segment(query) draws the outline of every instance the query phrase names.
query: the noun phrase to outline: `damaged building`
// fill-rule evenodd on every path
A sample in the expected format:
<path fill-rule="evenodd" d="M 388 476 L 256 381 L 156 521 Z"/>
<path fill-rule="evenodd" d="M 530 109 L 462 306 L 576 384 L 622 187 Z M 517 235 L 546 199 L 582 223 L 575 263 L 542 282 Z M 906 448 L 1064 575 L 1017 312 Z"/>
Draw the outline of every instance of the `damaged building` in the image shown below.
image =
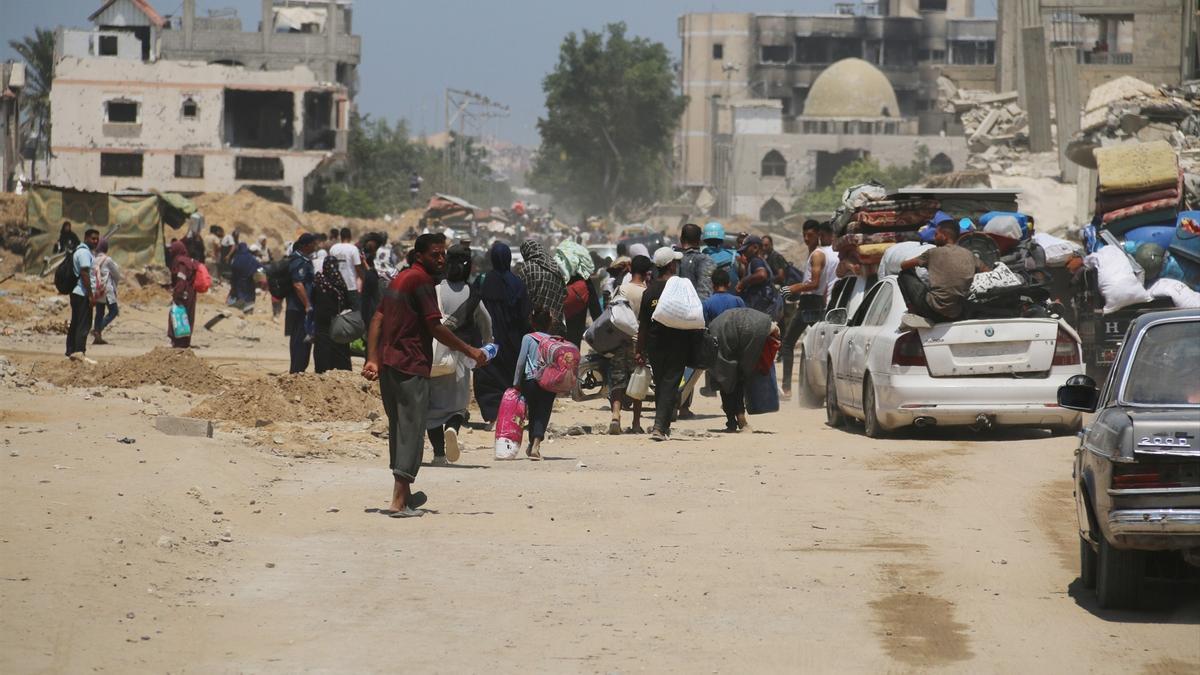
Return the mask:
<path fill-rule="evenodd" d="M 349 2 L 263 2 L 263 20 L 255 33 L 242 33 L 239 21 L 227 12 L 197 18 L 194 0 L 183 1 L 184 15 L 177 20 L 161 16 L 145 0 L 109 0 L 92 15 L 93 30 L 59 30 L 50 115 L 54 129 L 50 181 L 57 186 L 96 191 L 157 190 L 185 193 L 250 191 L 300 208 L 316 175 L 341 163 L 345 156 L 355 74 L 361 46 L 358 37 L 349 35 Z"/>
<path fill-rule="evenodd" d="M 807 134 L 836 135 L 839 129 L 858 137 L 880 134 L 891 136 L 955 134 L 955 120 L 937 108 L 937 79 L 944 74 L 962 87 L 992 89 L 995 83 L 996 19 L 974 17 L 974 0 L 879 0 L 872 2 L 832 2 L 833 13 L 816 15 L 704 13 L 681 16 L 678 29 L 682 44 L 680 87 L 688 102 L 677 141 L 677 184 L 686 188 L 719 187 L 731 165 L 719 137 L 737 134 L 733 123 L 738 103 L 774 101 L 779 119 L 780 143 L 798 153 Z M 810 101 L 819 79 L 833 64 L 849 60 L 860 61 L 882 75 L 890 93 L 889 104 L 869 111 L 858 105 L 850 116 L 817 114 Z M 822 185 L 815 168 L 795 183 L 795 189 L 804 190 Z M 861 91 L 849 92 L 849 98 L 860 97 Z M 732 209 L 732 201 L 724 198 L 723 204 Z M 743 215 L 757 215 L 759 208 Z"/>
<path fill-rule="evenodd" d="M 894 112 L 902 107 L 884 72 L 861 59 L 841 60 L 827 68 L 815 80 L 799 115 L 787 116 L 780 101 L 767 99 L 739 101 L 728 106 L 730 132 L 715 134 L 715 183 L 718 215 L 745 215 L 768 223 L 784 217 L 797 195 L 831 184 L 838 170 L 857 159 L 871 157 L 885 165 L 908 165 L 923 149 L 929 153 L 931 167 L 940 174 L 964 167 L 968 154 L 966 139 L 961 135 L 919 135 L 919 119 Z"/>

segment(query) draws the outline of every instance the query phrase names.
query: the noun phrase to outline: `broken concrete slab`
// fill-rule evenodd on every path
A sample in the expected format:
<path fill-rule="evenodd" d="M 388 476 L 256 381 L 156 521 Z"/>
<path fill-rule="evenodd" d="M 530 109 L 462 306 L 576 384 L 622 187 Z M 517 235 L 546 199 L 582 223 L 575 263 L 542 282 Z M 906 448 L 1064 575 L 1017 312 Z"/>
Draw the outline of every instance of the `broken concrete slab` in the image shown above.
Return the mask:
<path fill-rule="evenodd" d="M 155 418 L 155 428 L 168 435 L 212 438 L 214 429 L 212 421 L 183 417 L 160 415 Z"/>

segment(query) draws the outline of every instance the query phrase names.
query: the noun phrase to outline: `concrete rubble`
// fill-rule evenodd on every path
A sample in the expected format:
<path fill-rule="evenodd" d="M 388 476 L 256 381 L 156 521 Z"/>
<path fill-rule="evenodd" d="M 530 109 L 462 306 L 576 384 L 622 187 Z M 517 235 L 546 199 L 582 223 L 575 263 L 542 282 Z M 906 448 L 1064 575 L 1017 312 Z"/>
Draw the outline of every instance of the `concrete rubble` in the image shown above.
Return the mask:
<path fill-rule="evenodd" d="M 1096 87 L 1090 94 L 1083 110 L 1080 132 L 1068 143 L 1067 154 L 1072 161 L 1089 168 L 1096 167 L 1092 151 L 1099 147 L 1132 142 L 1144 143 L 1159 140 L 1166 140 L 1176 149 L 1184 173 L 1200 173 L 1200 80 L 1188 81 L 1179 86 L 1155 86 L 1133 77 L 1125 76 Z"/>
<path fill-rule="evenodd" d="M 1015 91 L 997 93 L 980 90 L 958 89 L 946 78 L 940 78 L 939 83 L 939 109 L 956 115 L 963 128 L 971 152 L 977 155 L 994 146 L 1017 147 L 1028 147 L 1028 119 L 1026 113 L 1017 102 L 1019 94 Z M 985 164 L 974 168 L 987 168 Z"/>

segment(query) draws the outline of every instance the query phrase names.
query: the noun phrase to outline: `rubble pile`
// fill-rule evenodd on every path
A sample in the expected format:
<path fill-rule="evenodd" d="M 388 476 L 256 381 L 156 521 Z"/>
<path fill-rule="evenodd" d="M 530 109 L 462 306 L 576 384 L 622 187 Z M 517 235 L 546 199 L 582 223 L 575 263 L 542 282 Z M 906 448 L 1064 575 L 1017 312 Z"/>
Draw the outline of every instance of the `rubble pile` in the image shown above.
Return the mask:
<path fill-rule="evenodd" d="M 955 89 L 950 85 L 940 87 L 939 105 L 944 112 L 955 114 L 963 127 L 969 149 L 974 153 L 981 153 L 991 146 L 1026 147 L 1028 142 L 1028 117 L 1018 103 L 1018 93 L 1014 91 L 998 93 L 978 90 Z"/>
<path fill-rule="evenodd" d="M 1134 142 L 1143 143 L 1166 140 L 1179 155 L 1180 167 L 1184 173 L 1200 173 L 1200 80 L 1186 82 L 1180 86 L 1155 86 L 1133 77 L 1124 76 L 1098 86 L 1092 90 L 1083 111 L 1080 132 L 1068 143 L 1067 154 L 1072 161 L 1089 168 L 1097 167 L 1093 152 L 1097 148 Z"/>
<path fill-rule="evenodd" d="M 136 357 L 120 358 L 98 365 L 93 365 L 72 361 L 58 361 L 39 364 L 31 374 L 42 380 L 49 381 L 60 386 L 104 386 L 125 389 L 148 385 L 168 386 L 195 393 L 207 394 L 220 392 L 230 387 L 231 383 L 219 375 L 216 370 L 189 350 L 156 347 L 151 351 Z"/>

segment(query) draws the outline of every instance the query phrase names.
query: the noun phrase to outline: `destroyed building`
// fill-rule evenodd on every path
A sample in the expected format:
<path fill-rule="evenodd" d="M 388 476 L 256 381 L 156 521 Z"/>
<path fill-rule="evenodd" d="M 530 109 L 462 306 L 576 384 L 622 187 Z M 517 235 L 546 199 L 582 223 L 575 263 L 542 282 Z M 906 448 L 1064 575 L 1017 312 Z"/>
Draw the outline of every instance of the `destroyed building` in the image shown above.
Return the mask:
<path fill-rule="evenodd" d="M 777 102 L 782 131 L 791 146 L 803 144 L 805 117 L 813 117 L 807 103 L 820 76 L 834 63 L 848 59 L 862 60 L 884 75 L 896 104 L 871 111 L 871 118 L 893 118 L 878 127 L 897 133 L 939 135 L 953 132 L 954 119 L 937 108 L 937 76 L 951 77 L 960 88 L 993 89 L 995 84 L 996 19 L 975 17 L 973 0 L 882 0 L 834 3 L 834 13 L 821 15 L 702 13 L 683 15 L 677 28 L 683 45 L 679 84 L 688 101 L 677 140 L 677 184 L 686 188 L 714 187 L 719 179 L 717 135 L 733 133 L 731 106 L 740 102 L 770 100 Z M 876 125 L 856 125 L 859 135 L 875 134 Z"/>
<path fill-rule="evenodd" d="M 20 115 L 21 101 L 20 97 L 25 85 L 25 63 L 3 62 L 0 65 L 0 192 L 9 191 L 15 189 L 15 178 L 21 171 L 21 150 Z"/>
<path fill-rule="evenodd" d="M 56 44 L 55 74 L 51 94 L 51 121 L 54 129 L 50 181 L 57 186 L 96 191 L 159 190 L 185 193 L 251 191 L 302 208 L 306 190 L 318 173 L 344 160 L 360 41 L 349 33 L 350 3 L 264 0 L 260 31 L 243 34 L 235 14 L 196 17 L 194 0 L 183 1 L 184 15 L 176 21 L 158 14 L 145 0 L 109 0 L 92 14 L 93 30 L 60 30 Z"/>

